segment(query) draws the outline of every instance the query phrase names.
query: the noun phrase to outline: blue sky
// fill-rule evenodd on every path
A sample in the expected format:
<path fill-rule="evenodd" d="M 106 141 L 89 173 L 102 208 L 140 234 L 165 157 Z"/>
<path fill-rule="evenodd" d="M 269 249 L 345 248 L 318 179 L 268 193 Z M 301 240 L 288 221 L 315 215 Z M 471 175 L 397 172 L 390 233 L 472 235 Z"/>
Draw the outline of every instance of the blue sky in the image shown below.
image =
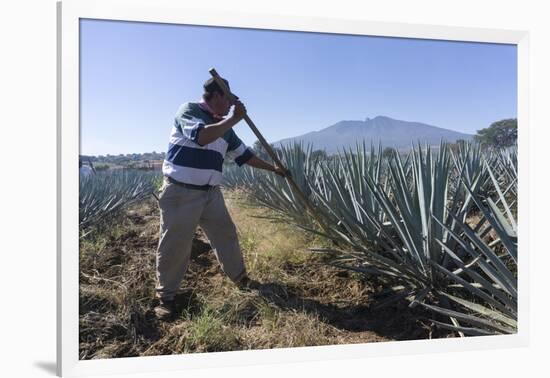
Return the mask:
<path fill-rule="evenodd" d="M 208 71 L 212 66 L 229 81 L 232 89 L 245 103 L 248 113 L 267 140 L 271 142 L 327 127 L 341 120 L 361 120 L 381 115 L 403 120 L 421 122 L 471 134 L 497 120 L 517 117 L 517 50 L 515 45 L 505 45 L 275 31 L 94 20 L 81 20 L 81 153 L 89 155 L 139 153 L 166 150 L 175 112 L 181 103 L 200 100 L 203 82 L 210 77 Z M 233 128 L 246 144 L 251 145 L 257 138 L 243 121 Z"/>

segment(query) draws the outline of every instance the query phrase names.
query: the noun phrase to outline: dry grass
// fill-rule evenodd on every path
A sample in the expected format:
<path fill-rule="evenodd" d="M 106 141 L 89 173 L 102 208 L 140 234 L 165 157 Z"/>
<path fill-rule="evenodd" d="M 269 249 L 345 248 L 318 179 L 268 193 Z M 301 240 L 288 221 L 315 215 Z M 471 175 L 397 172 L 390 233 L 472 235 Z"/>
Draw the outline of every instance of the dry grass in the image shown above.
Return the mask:
<path fill-rule="evenodd" d="M 381 289 L 376 283 L 364 281 L 360 275 L 328 266 L 323 256 L 310 253 L 307 247 L 323 245 L 322 241 L 286 225 L 261 218 L 270 214 L 267 210 L 249 207 L 241 192 L 225 193 L 227 204 L 238 230 L 247 268 L 251 277 L 261 283 L 260 290 L 251 292 L 242 292 L 223 274 L 202 231 L 198 228 L 193 244 L 192 261 L 176 299 L 178 316 L 173 322 L 163 323 L 154 319 L 155 254 L 158 241 L 159 218 L 156 201 L 150 200 L 134 206 L 122 217 L 81 243 L 80 254 L 80 359 L 86 359 L 271 348 L 370 342 L 430 337 L 429 331 L 421 326 L 421 313 L 396 305 L 377 312 L 371 309 L 373 294 Z"/>

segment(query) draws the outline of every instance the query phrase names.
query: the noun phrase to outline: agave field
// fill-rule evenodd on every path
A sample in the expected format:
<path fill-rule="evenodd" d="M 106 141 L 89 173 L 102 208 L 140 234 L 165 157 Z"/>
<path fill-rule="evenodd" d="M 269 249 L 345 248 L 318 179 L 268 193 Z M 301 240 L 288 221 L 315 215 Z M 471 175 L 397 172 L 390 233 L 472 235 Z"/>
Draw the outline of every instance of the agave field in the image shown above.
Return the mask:
<path fill-rule="evenodd" d="M 152 195 L 160 186 L 162 181 L 162 177 L 159 172 L 150 171 L 124 170 L 123 171 L 103 172 L 85 177 L 81 177 L 79 185 L 79 227 L 81 238 L 89 234 L 96 227 L 118 215 L 124 209 L 130 205 Z"/>
<path fill-rule="evenodd" d="M 280 157 L 305 195 L 309 198 L 317 215 L 313 218 L 285 180 L 277 176 L 247 167 L 227 169 L 225 173 L 225 186 L 244 188 L 256 203 L 274 210 L 279 220 L 292 223 L 307 232 L 319 234 L 332 241 L 332 248 L 313 248 L 312 252 L 329 254 L 333 265 L 358 272 L 367 279 L 375 277 L 385 283 L 385 295 L 379 306 L 406 300 L 411 307 L 422 306 L 429 310 L 434 325 L 457 332 L 460 336 L 508 334 L 517 332 L 517 187 L 517 150 L 485 150 L 475 143 L 441 144 L 437 149 L 417 145 L 407 154 L 382 154 L 382 147 L 367 147 L 363 144 L 326 159 L 314 158 L 310 148 L 297 145 L 281 148 Z M 321 228 L 316 222 L 316 217 L 324 223 Z"/>

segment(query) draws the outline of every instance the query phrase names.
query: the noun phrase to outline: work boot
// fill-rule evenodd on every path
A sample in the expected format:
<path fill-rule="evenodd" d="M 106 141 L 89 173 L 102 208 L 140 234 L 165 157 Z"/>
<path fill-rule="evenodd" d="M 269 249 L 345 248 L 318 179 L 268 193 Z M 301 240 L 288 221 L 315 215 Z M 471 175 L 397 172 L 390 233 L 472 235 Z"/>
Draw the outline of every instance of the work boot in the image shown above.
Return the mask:
<path fill-rule="evenodd" d="M 238 288 L 243 291 L 247 291 L 258 290 L 261 286 L 259 282 L 251 279 L 247 276 L 244 276 L 240 281 L 236 283 Z"/>
<path fill-rule="evenodd" d="M 155 315 L 158 320 L 165 321 L 172 320 L 175 316 L 176 311 L 175 300 L 166 300 L 160 299 L 160 304 L 154 308 Z"/>

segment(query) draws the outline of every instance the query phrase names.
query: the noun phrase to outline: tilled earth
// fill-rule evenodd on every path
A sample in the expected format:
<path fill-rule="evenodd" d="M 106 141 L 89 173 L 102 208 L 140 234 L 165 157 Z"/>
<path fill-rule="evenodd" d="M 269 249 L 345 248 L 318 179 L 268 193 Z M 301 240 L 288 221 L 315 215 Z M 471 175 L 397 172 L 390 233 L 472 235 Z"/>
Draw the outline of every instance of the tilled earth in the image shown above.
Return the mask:
<path fill-rule="evenodd" d="M 308 263 L 287 262 L 278 267 L 278 275 L 261 275 L 259 290 L 247 292 L 239 291 L 223 273 L 202 230 L 198 227 L 193 243 L 191 264 L 176 298 L 178 315 L 173 322 L 158 322 L 154 316 L 155 256 L 158 239 L 159 224 L 158 207 L 153 199 L 127 209 L 124 215 L 110 226 L 106 226 L 91 238 L 80 243 L 80 359 L 106 358 L 216 351 L 375 342 L 394 340 L 422 339 L 441 336 L 432 334 L 420 309 L 409 309 L 405 304 L 397 304 L 375 311 L 375 294 L 381 291 L 381 286 L 374 282 L 366 282 L 349 272 L 329 265 L 316 256 L 307 259 Z M 250 276 L 256 278 L 254 270 L 249 270 Z"/>

